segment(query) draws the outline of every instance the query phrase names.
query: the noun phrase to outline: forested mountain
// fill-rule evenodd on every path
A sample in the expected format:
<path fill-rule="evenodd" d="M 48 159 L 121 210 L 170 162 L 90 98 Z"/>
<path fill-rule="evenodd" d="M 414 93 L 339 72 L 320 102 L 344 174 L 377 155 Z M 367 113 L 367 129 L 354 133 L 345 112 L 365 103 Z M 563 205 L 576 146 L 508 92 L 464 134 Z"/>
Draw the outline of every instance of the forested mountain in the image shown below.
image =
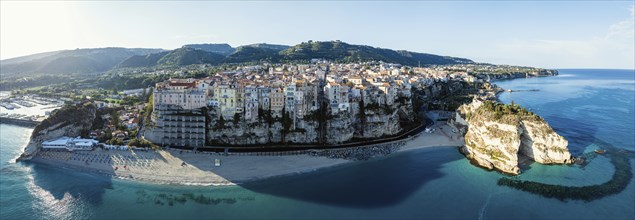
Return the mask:
<path fill-rule="evenodd" d="M 135 55 L 145 55 L 164 51 L 160 49 L 118 48 L 97 48 L 95 49 L 82 49 L 58 51 L 37 54 L 0 61 L 0 70 L 2 74 L 8 75 L 38 73 L 48 73 L 52 74 L 67 73 L 90 73 L 106 71 L 114 67 L 121 62 Z"/>
<path fill-rule="evenodd" d="M 309 41 L 293 46 L 278 45 L 261 43 L 242 46 L 234 48 L 227 44 L 189 44 L 174 50 L 127 48 L 103 48 L 56 51 L 9 59 L 1 61 L 1 73 L 5 76 L 27 76 L 31 74 L 76 74 L 97 73 L 119 68 L 158 67 L 168 66 L 175 67 L 196 64 L 205 64 L 216 65 L 228 63 L 267 62 L 307 62 L 313 59 L 326 59 L 338 62 L 381 61 L 408 65 L 436 65 L 466 63 L 474 63 L 468 59 L 399 50 L 393 50 L 362 45 L 353 45 L 338 41 L 329 41 L 317 42 Z"/>

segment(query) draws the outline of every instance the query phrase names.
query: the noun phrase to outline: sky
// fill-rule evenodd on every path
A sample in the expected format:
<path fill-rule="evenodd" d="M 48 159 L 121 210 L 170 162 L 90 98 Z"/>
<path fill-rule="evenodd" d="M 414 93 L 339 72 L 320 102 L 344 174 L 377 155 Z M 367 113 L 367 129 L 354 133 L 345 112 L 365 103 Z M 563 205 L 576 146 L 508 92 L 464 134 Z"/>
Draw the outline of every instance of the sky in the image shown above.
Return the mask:
<path fill-rule="evenodd" d="M 635 32 L 634 1 L 453 1 L 448 2 L 434 1 L 372 2 L 350 1 L 343 2 L 327 1 L 293 2 L 288 1 L 268 2 L 259 1 L 237 2 L 199 1 L 185 2 L 161 1 L 157 2 L 145 1 L 122 2 L 116 1 L 62 2 L 12 1 L 0 0 L 0 60 L 42 52 L 77 48 L 122 47 L 174 49 L 186 44 L 199 43 L 227 43 L 233 46 L 262 43 L 293 45 L 310 40 L 317 41 L 341 40 L 348 43 L 468 58 L 478 62 L 554 68 L 606 68 L 635 69 Z"/>

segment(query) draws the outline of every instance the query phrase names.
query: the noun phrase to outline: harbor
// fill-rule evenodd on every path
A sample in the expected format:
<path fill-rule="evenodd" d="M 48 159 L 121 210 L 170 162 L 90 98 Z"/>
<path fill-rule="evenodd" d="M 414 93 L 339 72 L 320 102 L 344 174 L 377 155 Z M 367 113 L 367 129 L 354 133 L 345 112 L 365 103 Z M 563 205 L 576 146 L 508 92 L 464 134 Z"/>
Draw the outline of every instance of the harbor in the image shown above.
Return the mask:
<path fill-rule="evenodd" d="M 0 123 L 12 124 L 22 126 L 33 127 L 40 123 L 49 116 L 52 111 L 61 107 L 64 103 L 63 101 L 55 99 L 36 96 L 21 96 L 13 97 L 3 93 L 4 96 L 0 96 Z"/>

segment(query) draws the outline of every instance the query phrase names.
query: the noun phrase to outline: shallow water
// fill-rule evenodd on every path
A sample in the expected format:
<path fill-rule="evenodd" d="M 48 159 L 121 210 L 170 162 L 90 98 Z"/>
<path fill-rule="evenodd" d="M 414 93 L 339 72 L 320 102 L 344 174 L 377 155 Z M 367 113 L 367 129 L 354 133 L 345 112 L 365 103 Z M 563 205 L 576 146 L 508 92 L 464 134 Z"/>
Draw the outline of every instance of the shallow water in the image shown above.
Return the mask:
<path fill-rule="evenodd" d="M 172 186 L 139 183 L 34 164 L 10 163 L 19 154 L 27 140 L 30 129 L 4 124 L 0 126 L 0 215 L 1 219 L 98 218 L 151 218 L 155 219 L 182 218 L 260 218 L 341 219 L 360 218 L 377 219 L 396 218 L 527 219 L 546 218 L 569 219 L 635 219 L 635 180 L 619 194 L 588 202 L 550 199 L 495 184 L 503 175 L 474 167 L 454 148 L 423 149 L 398 153 L 388 157 L 364 162 L 357 162 L 312 173 L 277 178 L 241 186 Z M 597 147 L 592 142 L 597 137 L 616 147 L 635 150 L 634 126 L 635 74 L 631 71 L 607 70 L 560 70 L 561 76 L 503 81 L 496 83 L 506 89 L 541 89 L 537 92 L 503 93 L 500 98 L 505 102 L 515 102 L 531 109 L 546 119 L 556 130 L 570 141 L 570 148 L 573 154 L 591 151 Z M 613 168 L 607 157 L 597 156 L 586 168 L 534 164 L 518 178 L 548 183 L 578 186 L 603 183 L 611 178 Z M 631 166 L 635 168 L 635 161 L 631 160 Z"/>

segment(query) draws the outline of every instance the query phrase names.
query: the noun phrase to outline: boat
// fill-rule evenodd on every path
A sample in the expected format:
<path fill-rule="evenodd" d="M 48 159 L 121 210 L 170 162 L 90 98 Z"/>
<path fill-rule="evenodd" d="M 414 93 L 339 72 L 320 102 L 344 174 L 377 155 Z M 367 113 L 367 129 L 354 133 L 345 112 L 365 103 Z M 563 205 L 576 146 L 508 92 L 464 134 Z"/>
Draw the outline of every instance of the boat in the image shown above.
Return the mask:
<path fill-rule="evenodd" d="M 596 148 L 595 153 L 600 154 L 604 154 L 606 151 L 602 149 L 597 149 Z"/>
<path fill-rule="evenodd" d="M 12 104 L 8 103 L 2 103 L 2 105 L 0 105 L 8 110 L 14 110 L 15 108 Z"/>

